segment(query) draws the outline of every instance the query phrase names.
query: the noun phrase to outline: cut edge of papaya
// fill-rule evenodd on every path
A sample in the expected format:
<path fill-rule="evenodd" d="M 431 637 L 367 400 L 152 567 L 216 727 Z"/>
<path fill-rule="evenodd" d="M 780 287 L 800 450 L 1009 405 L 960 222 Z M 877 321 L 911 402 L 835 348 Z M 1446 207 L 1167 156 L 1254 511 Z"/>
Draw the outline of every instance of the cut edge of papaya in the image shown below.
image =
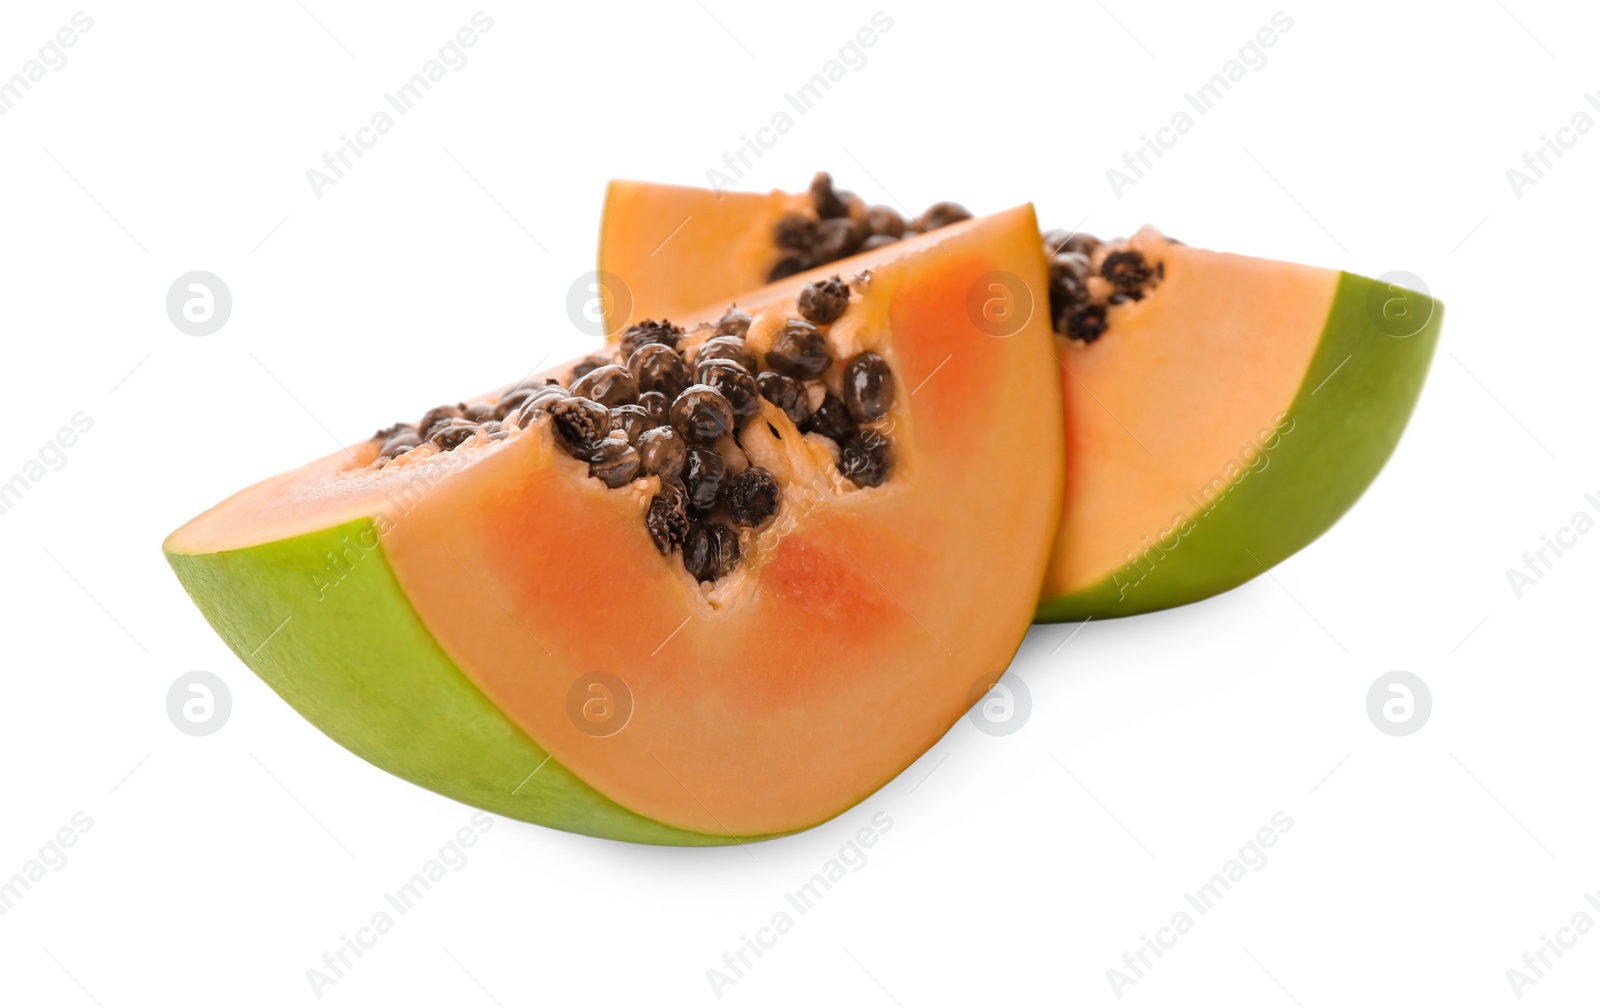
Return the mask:
<path fill-rule="evenodd" d="M 1443 304 L 1424 294 L 1409 291 L 1417 310 L 1428 312 L 1428 321 L 1414 334 L 1397 338 L 1375 325 L 1371 314 L 1375 293 L 1390 295 L 1394 285 L 1343 271 L 1337 274 L 1332 297 L 1310 364 L 1281 415 L 1292 421 L 1292 434 L 1263 471 L 1242 475 L 1212 507 L 1183 516 L 1206 535 L 1181 534 L 1169 550 L 1162 541 L 1088 586 L 1043 598 L 1036 619 L 1057 622 L 1136 615 L 1182 605 L 1234 589 L 1296 553 L 1324 534 L 1362 496 L 1392 454 L 1417 403 L 1442 328 Z"/>
<path fill-rule="evenodd" d="M 976 675 L 997 676 L 1023 639 L 1059 512 L 1059 481 L 1030 468 L 1005 469 L 999 492 L 962 482 L 957 462 L 990 455 L 996 429 L 1018 429 L 1059 408 L 1042 318 L 1026 334 L 1003 340 L 974 328 L 967 309 L 969 288 L 984 271 L 1008 270 L 1042 297 L 1044 267 L 1032 249 L 1037 226 L 1030 206 L 954 226 L 941 241 L 907 242 L 872 261 L 881 268 L 868 318 L 893 318 L 888 356 L 904 384 L 905 424 L 915 455 L 906 462 L 927 520 L 905 525 L 905 508 L 869 508 L 868 500 L 893 501 L 894 487 L 874 488 L 840 511 L 845 534 L 829 544 L 791 535 L 773 570 L 780 617 L 796 599 L 795 612 L 876 624 L 819 576 L 841 571 L 889 617 L 885 630 L 861 634 L 855 663 L 796 670 L 794 655 L 778 660 L 778 680 L 696 694 L 694 668 L 719 655 L 714 632 L 730 613 L 699 613 L 706 625 L 675 625 L 684 612 L 670 606 L 660 633 L 645 620 L 628 635 L 598 634 L 536 604 L 554 588 L 568 593 L 603 584 L 593 569 L 575 577 L 587 543 L 508 524 L 510 551 L 482 529 L 463 539 L 479 499 L 495 514 L 526 513 L 524 468 L 558 456 L 547 428 L 462 456 L 463 467 L 406 511 L 397 533 L 381 524 L 392 484 L 369 441 L 238 493 L 168 538 L 169 561 L 205 615 L 243 661 L 331 738 L 400 777 L 493 811 L 575 832 L 648 843 L 717 844 L 782 835 L 829 820 L 885 784 L 960 719 Z M 538 612 L 538 631 L 616 641 L 653 660 L 653 672 L 640 673 L 637 724 L 667 718 L 672 730 L 646 738 L 668 761 L 646 759 L 590 765 L 595 740 L 568 719 L 568 677 L 578 670 L 609 667 L 588 645 L 565 648 L 547 671 L 520 652 L 490 649 L 492 670 L 474 656 L 474 634 L 501 620 L 521 649 L 532 648 L 519 617 Z M 837 780 L 832 790 L 789 785 L 804 801 L 782 806 L 758 777 L 720 782 L 715 767 L 748 736 L 803 775 Z M 968 580 L 961 565 L 942 568 L 975 584 L 949 599 L 916 558 L 939 556 L 939 543 L 981 543 L 979 521 L 1004 533 L 986 540 L 1010 559 Z M 720 707 L 746 710 L 746 726 L 696 745 L 692 767 L 671 757 L 669 747 L 702 737 L 696 724 Z M 754 783 L 752 811 L 720 817 L 702 802 Z M 975 401 L 963 383 L 929 382 L 954 355 L 988 398 Z M 614 558 L 623 570 L 644 569 L 645 530 Z M 1053 463 L 1060 459 L 1060 426 L 1043 423 L 1035 440 Z M 768 712 L 788 724 L 774 739 L 748 732 Z M 913 283 L 899 266 L 920 247 L 930 254 Z M 971 505 L 933 508 L 932 482 Z M 702 698 L 677 717 L 672 692 Z M 904 728 L 886 733 L 881 716 L 895 710 Z M 341 574 L 319 587 L 313 574 L 331 566 Z M 840 683 L 820 712 L 805 707 Z M 840 755 L 802 764 L 806 752 Z M 970 446 L 947 457 L 939 445 Z M 499 553 L 500 567 L 477 562 Z"/>
<path fill-rule="evenodd" d="M 442 795 L 508 817 L 585 835 L 653 845 L 714 846 L 772 838 L 710 835 L 676 828 L 633 813 L 599 793 L 553 758 L 494 705 L 441 648 L 410 603 L 392 571 L 371 519 L 359 519 L 318 531 L 239 550 L 205 554 L 166 553 L 169 564 L 214 629 L 241 660 L 298 713 L 339 744 L 380 769 Z M 356 543 L 359 573 L 330 584 L 311 613 L 304 605 L 308 571 L 325 569 L 328 556 L 345 557 Z M 271 616 L 284 611 L 299 623 L 290 634 Z"/>

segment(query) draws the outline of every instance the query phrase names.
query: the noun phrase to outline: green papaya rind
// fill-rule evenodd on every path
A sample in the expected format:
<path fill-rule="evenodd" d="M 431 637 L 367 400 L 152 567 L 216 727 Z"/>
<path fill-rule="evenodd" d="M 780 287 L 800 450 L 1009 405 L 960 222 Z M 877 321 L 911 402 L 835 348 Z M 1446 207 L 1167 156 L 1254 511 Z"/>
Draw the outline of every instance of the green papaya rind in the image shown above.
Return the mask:
<path fill-rule="evenodd" d="M 239 550 L 200 555 L 166 554 L 169 562 L 193 601 L 240 659 L 307 720 L 345 748 L 383 770 L 446 796 L 505 816 L 579 834 L 644 844 L 712 847 L 766 838 L 711 835 L 679 829 L 638 815 L 608 799 L 553 758 L 501 712 L 442 650 L 411 604 L 388 563 L 372 521 L 366 518 L 306 535 Z M 356 558 L 336 581 L 313 579 L 330 569 L 330 557 L 351 557 L 351 543 L 379 543 Z"/>
<path fill-rule="evenodd" d="M 1041 601 L 1036 622 L 1061 622 L 1135 615 L 1195 602 L 1229 590 L 1261 574 L 1317 539 L 1357 501 L 1393 453 L 1420 394 L 1442 327 L 1443 304 L 1412 291 L 1415 311 L 1429 313 L 1423 328 L 1411 335 L 1396 337 L 1380 328 L 1372 314 L 1393 289 L 1385 282 L 1341 272 L 1316 352 L 1284 420 L 1293 422 L 1292 432 L 1271 452 L 1268 467 L 1244 476 L 1209 510 L 1189 515 L 1192 526 L 1169 551 L 1156 544 L 1126 567 L 1081 590 Z"/>

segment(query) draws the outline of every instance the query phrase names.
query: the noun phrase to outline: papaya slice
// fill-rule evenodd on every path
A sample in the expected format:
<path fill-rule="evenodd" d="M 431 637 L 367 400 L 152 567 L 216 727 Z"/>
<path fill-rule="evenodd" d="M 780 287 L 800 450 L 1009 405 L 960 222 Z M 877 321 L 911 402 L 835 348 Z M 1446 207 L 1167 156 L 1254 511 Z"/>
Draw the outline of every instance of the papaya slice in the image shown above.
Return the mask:
<path fill-rule="evenodd" d="M 967 308 L 976 283 L 1001 274 L 1025 297 L 1045 296 L 1033 209 L 1027 205 L 863 257 L 850 281 L 820 292 L 798 281 L 769 287 L 740 311 L 635 324 L 605 354 L 554 369 L 408 424 L 242 491 L 173 532 L 163 548 L 188 593 L 237 655 L 306 718 L 348 749 L 392 773 L 475 806 L 569 831 L 636 842 L 689 845 L 739 842 L 804 830 L 856 804 L 931 747 L 1006 666 L 1026 632 L 1059 516 L 1064 432 L 1044 317 L 999 338 L 977 325 Z"/>
<path fill-rule="evenodd" d="M 1442 306 L 1423 293 L 1349 273 L 1190 248 L 1147 228 L 1123 242 L 1058 231 L 1040 236 L 1050 276 L 1049 304 L 1038 305 L 1056 331 L 1055 368 L 1064 404 L 1067 453 L 1062 522 L 1036 615 L 1040 621 L 1100 619 L 1158 610 L 1208 598 L 1253 578 L 1317 539 L 1358 499 L 1392 453 L 1420 394 L 1442 323 Z M 969 215 L 959 204 L 939 203 L 913 218 L 834 189 L 830 177 L 820 173 L 807 193 L 746 194 L 628 181 L 611 182 L 601 228 L 599 266 L 624 284 L 633 312 L 674 312 L 727 301 L 778 276 L 810 281 L 851 270 L 856 259 L 930 232 L 936 237 Z M 669 232 L 675 255 L 665 259 L 647 254 Z"/>

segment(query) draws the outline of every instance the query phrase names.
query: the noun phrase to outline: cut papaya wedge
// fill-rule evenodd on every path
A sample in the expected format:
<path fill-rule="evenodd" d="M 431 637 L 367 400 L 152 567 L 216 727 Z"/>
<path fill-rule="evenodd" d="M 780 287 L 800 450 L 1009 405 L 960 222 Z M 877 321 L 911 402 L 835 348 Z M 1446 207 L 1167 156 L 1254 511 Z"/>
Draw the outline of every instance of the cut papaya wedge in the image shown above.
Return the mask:
<path fill-rule="evenodd" d="M 858 263 L 837 319 L 819 326 L 802 318 L 799 283 L 770 287 L 745 316 L 684 316 L 629 327 L 607 357 L 563 366 L 408 424 L 240 492 L 172 533 L 163 548 L 190 596 L 239 657 L 305 717 L 354 753 L 408 780 L 488 810 L 569 831 L 651 844 L 721 844 L 781 835 L 823 822 L 871 794 L 939 739 L 1007 665 L 1026 631 L 1059 517 L 1064 433 L 1047 323 L 1041 315 L 999 337 L 973 321 L 970 292 L 1000 275 L 1023 297 L 1045 297 L 1033 209 L 1025 206 L 882 250 Z"/>
<path fill-rule="evenodd" d="M 1442 325 L 1442 306 L 1421 292 L 1347 273 L 1189 248 L 1146 228 L 1128 241 L 1111 243 L 1058 231 L 1041 236 L 1039 253 L 1050 262 L 1051 298 L 1032 309 L 1048 314 L 1057 333 L 1055 367 L 1065 408 L 1067 455 L 1063 518 L 1036 616 L 1041 620 L 1079 620 L 1137 614 L 1205 599 L 1249 580 L 1317 539 L 1359 498 L 1393 451 L 1419 396 Z M 918 233 L 940 235 L 966 212 L 954 204 L 939 204 L 914 219 L 836 191 L 821 174 L 808 193 L 743 194 L 628 181 L 612 182 L 601 227 L 599 265 L 625 287 L 629 297 L 611 302 L 639 313 L 699 310 L 735 299 L 760 301 L 768 278 L 802 270 L 784 284 L 811 282 L 855 269 L 857 248 L 875 256 Z M 670 233 L 674 255 L 666 260 L 647 254 Z"/>

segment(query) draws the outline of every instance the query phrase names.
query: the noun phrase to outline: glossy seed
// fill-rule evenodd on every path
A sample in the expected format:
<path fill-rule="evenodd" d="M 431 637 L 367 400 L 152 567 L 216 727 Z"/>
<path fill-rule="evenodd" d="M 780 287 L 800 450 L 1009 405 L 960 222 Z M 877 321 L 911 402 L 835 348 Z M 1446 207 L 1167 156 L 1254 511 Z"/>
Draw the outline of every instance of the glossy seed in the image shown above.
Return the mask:
<path fill-rule="evenodd" d="M 682 558 L 685 569 L 699 582 L 713 579 L 711 557 L 713 546 L 710 534 L 702 524 L 688 520 L 682 543 Z"/>
<path fill-rule="evenodd" d="M 774 227 L 774 241 L 778 248 L 794 253 L 805 254 L 810 251 L 815 235 L 816 221 L 804 215 L 790 214 L 779 219 Z"/>
<path fill-rule="evenodd" d="M 477 423 L 483 423 L 494 419 L 494 406 L 489 403 L 481 401 L 475 401 L 460 405 L 462 416 Z"/>
<path fill-rule="evenodd" d="M 1077 252 L 1064 252 L 1049 257 L 1049 271 L 1051 276 L 1062 275 L 1068 276 L 1082 284 L 1086 284 L 1093 271 L 1090 259 L 1087 255 Z"/>
<path fill-rule="evenodd" d="M 763 397 L 783 411 L 790 421 L 798 426 L 804 423 L 811 413 L 810 398 L 804 385 L 792 378 L 770 371 L 759 374 L 757 381 Z"/>
<path fill-rule="evenodd" d="M 684 331 L 665 319 L 660 320 L 646 319 L 645 321 L 628 327 L 620 336 L 619 342 L 623 359 L 631 359 L 632 355 L 642 346 L 653 343 L 658 343 L 675 348 Z"/>
<path fill-rule="evenodd" d="M 766 355 L 767 368 L 802 381 L 814 379 L 826 372 L 833 362 L 832 352 L 826 337 L 811 323 L 801 319 L 789 319 L 774 340 Z"/>
<path fill-rule="evenodd" d="M 730 433 L 734 426 L 734 413 L 731 405 L 725 397 L 714 388 L 698 384 L 687 387 L 674 401 L 669 414 L 671 424 L 689 444 L 709 444 Z"/>
<path fill-rule="evenodd" d="M 613 432 L 621 432 L 630 444 L 636 444 L 640 436 L 655 425 L 648 413 L 643 407 L 636 404 L 627 404 L 610 409 L 611 428 Z"/>
<path fill-rule="evenodd" d="M 789 255 L 781 258 L 771 267 L 766 278 L 768 282 L 775 282 L 803 272 L 810 268 L 811 264 L 808 258 L 798 255 Z"/>
<path fill-rule="evenodd" d="M 1082 253 L 1066 252 L 1049 257 L 1049 300 L 1052 319 L 1060 321 L 1069 313 L 1090 300 L 1088 282 L 1092 269 L 1088 257 Z M 1058 323 L 1058 331 L 1063 327 Z"/>
<path fill-rule="evenodd" d="M 843 401 L 830 391 L 826 393 L 822 402 L 804 425 L 803 430 L 808 433 L 820 434 L 842 444 L 856 433 L 856 428 Z"/>
<path fill-rule="evenodd" d="M 735 425 L 740 426 L 752 419 L 759 410 L 761 392 L 755 379 L 746 368 L 735 361 L 723 358 L 711 358 L 696 364 L 695 377 L 696 382 L 714 388 L 726 398 L 733 410 Z"/>
<path fill-rule="evenodd" d="M 721 358 L 735 361 L 753 375 L 759 370 L 757 355 L 742 337 L 729 335 L 710 338 L 696 350 L 694 359 L 696 364 L 710 359 Z"/>
<path fill-rule="evenodd" d="M 1041 237 L 1048 256 L 1065 253 L 1076 253 L 1088 256 L 1102 243 L 1094 236 L 1078 232 L 1058 229 L 1046 233 Z"/>
<path fill-rule="evenodd" d="M 635 402 L 639 393 L 639 386 L 632 372 L 622 365 L 608 364 L 590 371 L 572 385 L 572 395 L 593 400 L 609 408 Z"/>
<path fill-rule="evenodd" d="M 814 209 L 820 219 L 840 218 L 848 216 L 849 210 L 847 203 L 834 188 L 831 176 L 826 172 L 818 172 L 813 178 L 810 188 Z"/>
<path fill-rule="evenodd" d="M 896 392 L 892 374 L 886 361 L 873 351 L 864 351 L 852 358 L 845 367 L 842 385 L 842 399 L 852 419 L 859 423 L 868 423 L 882 418 L 895 404 Z"/>
<path fill-rule="evenodd" d="M 502 396 L 521 391 L 533 392 L 553 382 L 552 380 L 535 379 L 526 375 L 523 379 L 509 386 L 502 392 Z"/>
<path fill-rule="evenodd" d="M 969 219 L 972 215 L 966 208 L 957 203 L 945 201 L 936 203 L 928 208 L 916 219 L 915 226 L 923 230 L 935 230 L 963 220 Z"/>
<path fill-rule="evenodd" d="M 1087 343 L 1093 343 L 1106 331 L 1106 309 L 1102 306 L 1090 304 L 1082 304 L 1067 314 L 1062 330 L 1069 338 Z"/>
<path fill-rule="evenodd" d="M 509 431 L 515 429 L 526 429 L 537 414 L 532 410 L 519 407 L 511 410 L 500 421 L 502 431 Z"/>
<path fill-rule="evenodd" d="M 676 397 L 689 382 L 689 368 L 679 353 L 673 348 L 661 343 L 652 343 L 641 346 L 628 359 L 628 370 L 634 375 L 640 392 L 659 392 L 670 398 Z"/>
<path fill-rule="evenodd" d="M 426 412 L 416 426 L 416 429 L 423 440 L 431 439 L 433 432 L 445 423 L 461 416 L 461 409 L 459 405 L 446 404 L 435 407 Z"/>
<path fill-rule="evenodd" d="M 549 413 L 551 406 L 572 394 L 565 387 L 552 382 L 539 386 L 519 387 L 508 392 L 494 410 L 502 424 L 511 427 L 526 427 L 538 416 Z"/>
<path fill-rule="evenodd" d="M 639 454 L 641 475 L 659 477 L 665 482 L 675 481 L 681 478 L 687 459 L 687 446 L 679 434 L 670 427 L 659 426 L 646 430 L 637 437 L 636 448 Z"/>
<path fill-rule="evenodd" d="M 398 434 L 409 431 L 415 432 L 414 425 L 404 422 L 397 422 L 375 432 L 371 439 L 383 442 Z"/>
<path fill-rule="evenodd" d="M 890 440 L 876 431 L 868 429 L 861 432 L 842 445 L 840 467 L 841 473 L 859 486 L 874 487 L 881 485 L 887 478 L 894 462 Z"/>
<path fill-rule="evenodd" d="M 865 222 L 872 236 L 890 236 L 897 239 L 907 228 L 906 222 L 900 213 L 891 207 L 883 205 L 875 205 L 867 208 L 865 215 Z"/>
<path fill-rule="evenodd" d="M 566 386 L 551 381 L 535 388 L 530 401 L 548 397 L 563 398 L 572 394 Z"/>
<path fill-rule="evenodd" d="M 379 459 L 387 459 L 394 458 L 419 446 L 421 442 L 415 430 L 405 424 L 405 429 L 399 430 L 383 441 L 379 453 Z"/>
<path fill-rule="evenodd" d="M 576 396 L 570 396 L 556 401 L 549 409 L 558 441 L 565 450 L 574 457 L 587 460 L 610 432 L 610 415 L 605 406 L 592 400 Z"/>
<path fill-rule="evenodd" d="M 636 477 L 639 467 L 639 456 L 621 431 L 614 431 L 602 441 L 599 447 L 591 456 L 589 474 L 613 489 L 621 487 Z"/>
<path fill-rule="evenodd" d="M 587 356 L 575 365 L 567 380 L 566 384 L 569 388 L 581 378 L 597 368 L 613 363 L 609 357 L 597 354 Z"/>
<path fill-rule="evenodd" d="M 813 263 L 819 265 L 835 261 L 855 253 L 867 236 L 865 225 L 845 216 L 822 221 L 818 224 L 811 257 Z"/>
<path fill-rule="evenodd" d="M 436 425 L 435 431 L 429 440 L 442 450 L 449 451 L 473 439 L 480 428 L 478 424 L 464 418 L 453 418 L 440 425 Z"/>
<path fill-rule="evenodd" d="M 1101 265 L 1101 275 L 1111 282 L 1120 292 L 1133 292 L 1138 290 L 1151 278 L 1151 270 L 1142 254 L 1133 250 L 1112 252 L 1106 256 Z"/>
<path fill-rule="evenodd" d="M 746 336 L 752 320 L 750 315 L 740 310 L 735 306 L 730 306 L 728 310 L 718 322 L 715 330 L 718 336 L 736 336 L 742 338 Z"/>
<path fill-rule="evenodd" d="M 827 325 L 837 320 L 845 311 L 848 306 L 850 294 L 849 287 L 837 276 L 828 279 L 807 284 L 799 292 L 797 303 L 798 310 L 805 319 L 816 325 Z"/>
<path fill-rule="evenodd" d="M 657 495 L 653 497 L 646 514 L 646 527 L 654 544 L 663 555 L 670 554 L 675 546 L 684 542 L 689 526 L 685 494 L 677 487 L 666 483 Z"/>
<path fill-rule="evenodd" d="M 536 389 L 529 387 L 520 387 L 512 389 L 501 395 L 495 403 L 494 412 L 494 419 L 503 420 L 514 410 L 518 409 L 534 396 Z"/>
<path fill-rule="evenodd" d="M 725 485 L 727 473 L 726 464 L 721 456 L 716 451 L 706 448 L 689 448 L 686 452 L 686 463 L 683 470 L 682 482 L 688 497 L 690 508 L 703 512 L 714 508 Z"/>
<path fill-rule="evenodd" d="M 640 392 L 638 405 L 645 409 L 652 421 L 651 426 L 658 426 L 668 423 L 668 416 L 672 398 L 659 391 Z"/>
<path fill-rule="evenodd" d="M 859 251 L 864 252 L 872 251 L 896 243 L 901 237 L 897 235 L 872 235 L 863 242 Z"/>
<path fill-rule="evenodd" d="M 719 523 L 708 523 L 705 527 L 710 539 L 709 580 L 717 580 L 732 572 L 737 565 L 740 558 L 740 549 L 737 533 L 728 525 Z"/>
<path fill-rule="evenodd" d="M 770 518 L 777 512 L 781 498 L 781 490 L 775 477 L 766 469 L 753 466 L 740 473 L 730 481 L 725 495 L 729 514 L 736 524 L 746 527 L 758 527 Z"/>
<path fill-rule="evenodd" d="M 570 396 L 570 392 L 564 387 L 557 385 L 548 385 L 535 390 L 533 395 L 511 414 L 504 419 L 509 420 L 513 414 L 519 418 L 516 426 L 525 428 L 535 418 L 549 413 L 555 403 Z"/>

